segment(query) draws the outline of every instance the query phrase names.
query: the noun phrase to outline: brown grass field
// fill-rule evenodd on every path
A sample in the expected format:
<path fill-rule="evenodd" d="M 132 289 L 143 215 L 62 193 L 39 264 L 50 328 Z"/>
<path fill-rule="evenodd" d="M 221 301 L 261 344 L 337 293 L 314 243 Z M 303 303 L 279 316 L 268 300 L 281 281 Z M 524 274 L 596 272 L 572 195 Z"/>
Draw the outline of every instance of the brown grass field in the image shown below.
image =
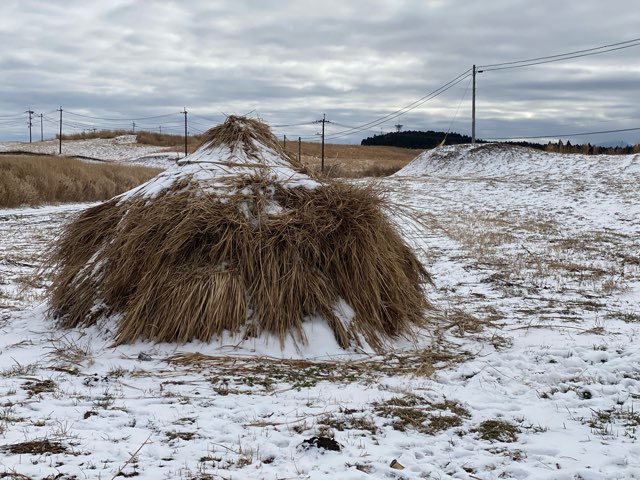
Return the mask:
<path fill-rule="evenodd" d="M 348 144 L 335 144 L 325 143 L 325 172 L 331 177 L 354 177 L 383 176 L 390 175 L 404 166 L 423 151 L 421 150 L 379 146 L 367 146 Z M 180 135 L 168 134 L 161 134 L 156 132 L 141 131 L 136 132 L 137 143 L 165 147 L 171 150 L 177 149 L 182 151 L 184 147 L 184 137 Z M 321 167 L 321 143 L 304 141 L 300 145 L 301 163 L 312 170 L 319 171 Z M 73 134 L 63 134 L 63 140 L 84 140 L 94 138 L 111 138 L 121 135 L 129 135 L 133 132 L 123 130 L 101 130 L 94 132 L 85 132 Z M 204 135 L 196 135 L 187 137 L 187 148 L 189 152 L 195 151 L 203 141 Z M 281 140 L 280 145 L 297 158 L 298 154 L 298 140 L 290 140 L 285 143 Z"/>
<path fill-rule="evenodd" d="M 108 199 L 134 187 L 156 175 L 160 170 L 146 167 L 119 165 L 121 164 L 87 162 L 67 157 L 59 157 L 20 155 L 0 156 L 0 207 L 11 208 L 23 205 L 35 206 L 46 203 L 98 201 Z"/>
<path fill-rule="evenodd" d="M 423 151 L 396 147 L 354 145 L 350 144 L 325 144 L 325 171 L 328 175 L 338 177 L 353 177 L 384 176 L 389 175 L 403 167 Z M 301 163 L 313 170 L 320 170 L 321 164 L 321 144 L 317 142 L 300 142 Z M 297 157 L 298 153 L 298 141 L 287 141 L 286 150 Z"/>

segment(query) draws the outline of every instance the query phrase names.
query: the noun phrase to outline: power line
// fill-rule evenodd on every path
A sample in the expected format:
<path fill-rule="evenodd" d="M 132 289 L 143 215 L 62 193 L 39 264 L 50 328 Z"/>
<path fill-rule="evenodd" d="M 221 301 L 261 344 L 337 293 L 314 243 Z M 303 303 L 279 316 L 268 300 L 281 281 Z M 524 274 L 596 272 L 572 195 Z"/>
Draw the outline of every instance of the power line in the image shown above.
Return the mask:
<path fill-rule="evenodd" d="M 207 121 L 212 123 L 215 124 L 221 121 L 219 120 L 221 119 L 214 119 L 210 118 L 200 115 L 192 113 L 188 113 L 193 117 L 200 118 Z"/>
<path fill-rule="evenodd" d="M 490 140 L 503 141 L 525 139 L 555 138 L 564 137 L 571 137 L 615 133 L 635 131 L 639 131 L 640 127 L 635 127 L 637 128 L 633 128 L 610 130 L 602 131 L 584 132 L 565 134 L 555 134 L 547 135 L 529 136 L 507 137 L 501 137 L 487 138 L 484 140 Z"/>
<path fill-rule="evenodd" d="M 483 72 L 511 69 L 556 62 L 577 58 L 596 55 L 638 46 L 640 46 L 640 38 L 633 40 L 587 49 L 561 54 L 516 61 L 499 63 L 497 64 L 482 65 L 478 67 Z"/>
<path fill-rule="evenodd" d="M 98 120 L 111 121 L 124 121 L 147 120 L 173 116 L 183 112 L 181 112 L 152 116 L 145 117 L 131 118 L 125 117 L 115 118 L 99 117 L 82 114 L 77 113 L 65 110 L 65 113 L 74 116 L 92 119 Z"/>
<path fill-rule="evenodd" d="M 378 119 L 361 125 L 357 127 L 349 129 L 329 135 L 326 137 L 334 139 L 360 132 L 381 124 L 405 114 L 410 111 L 435 98 L 445 92 L 465 79 L 469 76 L 472 69 L 469 69 L 464 72 L 435 90 L 402 108 L 397 110 Z"/>
<path fill-rule="evenodd" d="M 277 125 L 273 125 L 272 128 L 279 128 L 292 127 L 303 126 L 312 125 L 318 122 L 314 121 L 310 121 L 312 122 L 308 122 L 293 124 L 287 124 Z"/>

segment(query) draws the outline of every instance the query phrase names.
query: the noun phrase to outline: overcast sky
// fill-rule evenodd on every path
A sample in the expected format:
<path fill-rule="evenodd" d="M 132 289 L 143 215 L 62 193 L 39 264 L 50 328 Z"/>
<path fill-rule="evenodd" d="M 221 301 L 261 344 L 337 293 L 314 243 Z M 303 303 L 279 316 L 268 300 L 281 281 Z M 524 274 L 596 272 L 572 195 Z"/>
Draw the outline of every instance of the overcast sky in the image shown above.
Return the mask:
<path fill-rule="evenodd" d="M 636 0 L 289 0 L 185 0 L 177 1 L 125 0 L 1 0 L 0 5 L 0 139 L 28 139 L 26 109 L 35 111 L 33 138 L 40 140 L 40 113 L 44 114 L 45 138 L 54 136 L 59 114 L 54 110 L 63 107 L 64 131 L 111 127 L 160 129 L 178 132 L 184 117 L 178 112 L 187 107 L 190 133 L 206 130 L 224 119 L 224 114 L 248 114 L 259 116 L 272 125 L 297 125 L 273 128 L 279 136 L 316 138 L 319 124 L 304 125 L 326 116 L 328 141 L 358 143 L 365 136 L 394 130 L 395 123 L 412 130 L 449 130 L 471 134 L 471 92 L 470 77 L 404 115 L 376 125 L 381 118 L 425 96 L 475 65 L 485 65 L 565 53 L 640 38 L 640 10 Z M 477 75 L 477 137 L 484 138 L 564 134 L 640 127 L 640 45 L 608 53 L 523 68 L 485 72 Z M 640 141 L 640 131 L 573 137 L 571 142 Z M 371 129 L 339 137 L 346 128 L 371 123 Z M 100 120 L 78 115 L 115 119 Z"/>

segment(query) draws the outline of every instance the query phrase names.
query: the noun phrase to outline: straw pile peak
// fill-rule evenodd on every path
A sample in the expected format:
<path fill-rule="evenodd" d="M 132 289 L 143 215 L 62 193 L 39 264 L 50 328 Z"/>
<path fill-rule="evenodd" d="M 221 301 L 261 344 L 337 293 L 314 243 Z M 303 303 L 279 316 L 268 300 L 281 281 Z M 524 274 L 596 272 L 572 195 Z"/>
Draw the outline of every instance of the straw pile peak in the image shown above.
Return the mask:
<path fill-rule="evenodd" d="M 213 190 L 219 193 L 222 189 L 233 190 L 228 184 L 235 184 L 238 177 L 257 176 L 274 181 L 293 188 L 298 187 L 314 188 L 320 184 L 304 173 L 305 170 L 295 157 L 283 149 L 267 125 L 255 119 L 239 116 L 229 116 L 225 122 L 207 131 L 201 144 L 196 151 L 180 160 L 175 165 L 145 184 L 122 195 L 121 200 L 127 200 L 134 196 L 154 197 L 163 192 L 173 189 L 176 183 L 186 184 L 197 183 L 198 189 Z"/>
<path fill-rule="evenodd" d="M 110 319 L 116 322 L 115 343 L 130 343 L 141 337 L 155 341 L 186 342 L 196 339 L 207 342 L 230 333 L 245 338 L 269 334 L 279 337 L 281 346 L 291 337 L 300 346 L 308 342 L 304 329 L 306 322 L 323 321 L 332 330 L 337 343 L 344 348 L 367 345 L 381 352 L 392 338 L 411 335 L 414 327 L 424 324 L 428 304 L 422 286 L 431 281 L 427 272 L 384 213 L 392 208 L 376 188 L 313 180 L 282 150 L 266 124 L 242 117 L 229 117 L 225 123 L 208 131 L 202 146 L 178 165 L 136 189 L 83 212 L 59 237 L 50 261 L 53 273 L 49 311 L 62 327 L 90 326 Z"/>

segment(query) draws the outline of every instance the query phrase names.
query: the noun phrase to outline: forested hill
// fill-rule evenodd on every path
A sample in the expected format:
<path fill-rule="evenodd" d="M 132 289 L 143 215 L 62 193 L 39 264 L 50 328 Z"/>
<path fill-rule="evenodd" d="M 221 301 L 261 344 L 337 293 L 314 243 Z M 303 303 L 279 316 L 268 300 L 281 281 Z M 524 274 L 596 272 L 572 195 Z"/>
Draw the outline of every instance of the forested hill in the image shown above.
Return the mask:
<path fill-rule="evenodd" d="M 455 133 L 449 133 L 448 136 L 445 132 L 427 131 L 404 131 L 400 132 L 395 132 L 377 135 L 363 139 L 361 145 L 391 146 L 418 149 L 428 149 L 433 148 L 442 142 L 446 134 L 446 144 L 449 145 L 471 143 L 471 137 Z"/>
<path fill-rule="evenodd" d="M 436 132 L 437 131 L 407 131 L 387 133 L 366 138 L 361 141 L 361 145 L 389 146 L 416 149 L 432 149 L 439 145 L 446 136 L 446 145 L 466 144 L 471 143 L 471 137 L 457 133 Z M 509 145 L 514 145 L 552 152 L 561 153 L 606 154 L 612 155 L 640 153 L 640 144 L 619 146 L 593 145 L 589 143 L 583 144 L 573 144 L 569 141 L 563 143 L 561 139 L 556 142 L 549 142 L 545 144 L 520 141 L 499 142 Z M 486 143 L 485 140 L 477 139 L 475 143 Z"/>

